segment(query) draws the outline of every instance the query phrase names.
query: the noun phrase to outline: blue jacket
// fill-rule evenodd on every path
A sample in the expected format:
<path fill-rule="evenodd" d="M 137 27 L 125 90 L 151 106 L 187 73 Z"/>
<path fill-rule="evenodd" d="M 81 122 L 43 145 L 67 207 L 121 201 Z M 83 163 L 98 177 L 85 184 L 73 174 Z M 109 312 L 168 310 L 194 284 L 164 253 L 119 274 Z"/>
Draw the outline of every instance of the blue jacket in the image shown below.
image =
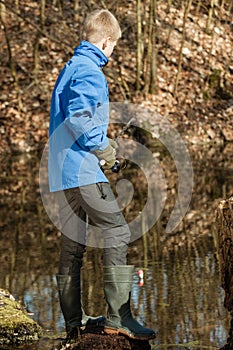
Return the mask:
<path fill-rule="evenodd" d="M 75 50 L 73 56 L 65 66 L 58 77 L 53 91 L 51 104 L 49 138 L 49 160 L 48 164 L 49 178 L 49 184 L 51 192 L 82 186 L 99 182 L 109 182 L 99 167 L 99 160 L 91 151 L 105 149 L 108 145 L 107 131 L 109 119 L 109 102 L 107 81 L 100 68 L 108 63 L 108 58 L 94 45 L 84 40 Z"/>

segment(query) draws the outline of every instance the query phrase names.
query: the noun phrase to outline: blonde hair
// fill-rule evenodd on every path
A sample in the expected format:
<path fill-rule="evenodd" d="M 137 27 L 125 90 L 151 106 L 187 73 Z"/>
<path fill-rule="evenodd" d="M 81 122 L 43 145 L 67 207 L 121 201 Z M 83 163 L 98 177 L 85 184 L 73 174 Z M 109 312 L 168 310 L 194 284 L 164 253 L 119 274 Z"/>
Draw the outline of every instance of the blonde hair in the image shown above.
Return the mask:
<path fill-rule="evenodd" d="M 97 43 L 104 38 L 111 37 L 111 40 L 114 41 L 118 40 L 121 36 L 121 30 L 118 22 L 114 15 L 108 10 L 103 9 L 101 10 L 96 10 L 90 13 L 86 18 L 84 23 L 83 32 L 83 38 L 94 44 Z"/>

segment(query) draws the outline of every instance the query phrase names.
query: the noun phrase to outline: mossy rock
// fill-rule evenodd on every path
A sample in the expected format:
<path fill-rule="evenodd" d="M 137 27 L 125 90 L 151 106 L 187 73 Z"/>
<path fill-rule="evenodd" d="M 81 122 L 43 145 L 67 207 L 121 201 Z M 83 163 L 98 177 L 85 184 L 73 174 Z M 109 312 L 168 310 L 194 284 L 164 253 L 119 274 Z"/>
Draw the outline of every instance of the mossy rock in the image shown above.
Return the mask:
<path fill-rule="evenodd" d="M 25 342 L 34 341 L 38 340 L 41 335 L 41 327 L 33 320 L 28 316 L 26 311 L 24 307 L 18 302 L 14 298 L 10 293 L 0 288 L 0 345 L 9 344 L 19 344 Z"/>

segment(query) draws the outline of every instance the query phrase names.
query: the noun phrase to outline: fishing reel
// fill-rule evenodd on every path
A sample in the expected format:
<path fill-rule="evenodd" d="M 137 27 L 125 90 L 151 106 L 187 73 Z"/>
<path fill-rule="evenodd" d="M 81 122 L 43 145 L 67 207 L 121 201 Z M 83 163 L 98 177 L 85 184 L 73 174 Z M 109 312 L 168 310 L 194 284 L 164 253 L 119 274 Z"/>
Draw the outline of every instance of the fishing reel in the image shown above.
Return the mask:
<path fill-rule="evenodd" d="M 114 165 L 112 166 L 111 171 L 114 173 L 118 173 L 121 169 L 121 165 L 119 160 L 116 160 Z M 106 163 L 107 162 L 103 159 L 99 162 L 102 169 L 103 167 Z"/>
<path fill-rule="evenodd" d="M 119 160 L 116 160 L 115 163 L 111 169 L 112 172 L 114 173 L 118 173 L 121 169 L 121 165 Z"/>

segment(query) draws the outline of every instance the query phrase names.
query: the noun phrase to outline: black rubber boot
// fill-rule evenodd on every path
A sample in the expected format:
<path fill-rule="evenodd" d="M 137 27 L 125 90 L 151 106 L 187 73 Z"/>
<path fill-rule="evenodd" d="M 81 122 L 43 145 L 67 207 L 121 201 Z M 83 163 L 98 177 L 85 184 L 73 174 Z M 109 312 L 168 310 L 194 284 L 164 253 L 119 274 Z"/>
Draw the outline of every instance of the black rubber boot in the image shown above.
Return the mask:
<path fill-rule="evenodd" d="M 129 337 L 133 339 L 144 340 L 149 340 L 155 338 L 155 334 L 154 330 L 144 327 L 136 321 L 133 317 L 131 313 L 130 304 L 130 299 L 132 283 L 133 276 L 134 266 L 128 266 L 104 266 L 104 288 L 105 296 L 108 306 L 108 314 L 106 322 L 104 329 L 105 333 L 110 334 L 122 334 Z"/>
<path fill-rule="evenodd" d="M 104 327 L 106 320 L 107 319 L 103 316 L 99 316 L 95 317 L 88 315 L 87 316 L 83 309 L 82 307 L 82 328 L 87 332 L 92 329 Z"/>
<path fill-rule="evenodd" d="M 61 308 L 65 321 L 67 335 L 67 339 L 71 339 L 76 338 L 83 332 L 87 332 L 95 328 L 99 328 L 104 326 L 106 320 L 104 316 L 96 317 L 92 317 L 88 316 L 83 312 L 81 302 L 80 275 L 76 275 L 72 276 L 68 275 L 56 275 L 58 287 L 60 304 Z"/>
<path fill-rule="evenodd" d="M 82 319 L 81 298 L 80 279 L 80 275 L 71 276 L 67 275 L 56 275 L 57 282 L 59 295 L 60 304 L 63 315 L 64 316 L 67 335 L 67 338 L 72 338 L 77 336 L 80 334 L 82 325 Z"/>

